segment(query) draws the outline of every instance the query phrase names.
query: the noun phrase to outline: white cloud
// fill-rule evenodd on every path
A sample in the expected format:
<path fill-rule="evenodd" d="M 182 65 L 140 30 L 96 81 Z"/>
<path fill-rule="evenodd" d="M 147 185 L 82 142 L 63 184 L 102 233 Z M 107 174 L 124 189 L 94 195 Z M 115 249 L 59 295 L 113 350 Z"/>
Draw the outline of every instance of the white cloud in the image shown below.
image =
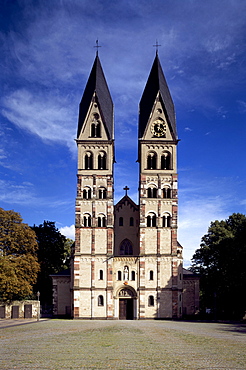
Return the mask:
<path fill-rule="evenodd" d="M 0 201 L 7 204 L 12 206 L 21 205 L 27 207 L 37 206 L 39 203 L 46 207 L 51 208 L 55 208 L 59 209 L 61 207 L 70 207 L 71 203 L 72 203 L 70 199 L 58 199 L 50 197 L 39 197 L 35 192 L 33 184 L 29 182 L 22 182 L 18 183 L 11 181 L 0 180 Z"/>
<path fill-rule="evenodd" d="M 65 144 L 73 151 L 75 151 L 75 146 L 74 142 L 75 134 L 75 123 L 77 118 L 71 108 L 71 102 L 61 96 L 52 96 L 52 94 L 47 95 L 43 93 L 34 94 L 26 89 L 19 89 L 2 99 L 5 107 L 2 111 L 2 114 L 10 121 L 22 129 L 25 129 L 38 136 L 43 140 L 50 141 L 57 141 Z"/>
<path fill-rule="evenodd" d="M 66 236 L 66 237 L 74 240 L 75 238 L 75 225 L 70 225 L 72 226 L 65 226 L 60 228 L 59 230 L 61 233 L 61 234 Z"/>
<path fill-rule="evenodd" d="M 217 220 L 225 219 L 229 216 L 227 211 L 225 209 L 225 203 L 223 198 L 219 196 L 211 196 L 209 197 L 204 197 L 194 198 L 185 202 L 184 198 L 180 203 L 179 208 L 178 239 L 183 248 L 184 260 L 191 260 L 194 253 L 200 246 L 202 236 L 206 234 L 211 222 Z"/>

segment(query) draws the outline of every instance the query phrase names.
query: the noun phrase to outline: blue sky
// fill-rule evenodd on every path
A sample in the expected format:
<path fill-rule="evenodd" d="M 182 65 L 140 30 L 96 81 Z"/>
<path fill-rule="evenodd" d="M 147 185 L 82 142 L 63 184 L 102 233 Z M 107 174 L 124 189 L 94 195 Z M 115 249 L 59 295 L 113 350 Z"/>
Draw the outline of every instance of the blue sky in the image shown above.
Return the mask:
<path fill-rule="evenodd" d="M 246 171 L 245 160 L 246 116 L 246 20 L 246 1 L 234 0 L 114 0 L 51 0 L 1 0 L 0 5 L 0 40 L 1 44 L 0 63 L 1 68 L 0 81 L 0 207 L 17 211 L 29 225 L 40 224 L 45 220 L 54 221 L 64 234 L 71 237 L 73 232 L 76 183 L 76 135 L 79 103 L 95 57 L 95 41 L 99 38 L 99 55 L 114 103 L 115 115 L 116 162 L 115 169 L 115 199 L 116 203 L 124 194 L 122 188 L 126 185 L 130 187 L 129 195 L 137 202 L 138 177 L 137 146 L 138 105 L 154 59 L 156 39 L 160 45 L 159 56 L 175 105 L 179 138 L 178 153 L 179 192 L 179 240 L 184 248 L 185 265 L 189 266 L 189 261 L 211 222 L 216 219 L 224 219 L 234 212 L 246 213 Z"/>

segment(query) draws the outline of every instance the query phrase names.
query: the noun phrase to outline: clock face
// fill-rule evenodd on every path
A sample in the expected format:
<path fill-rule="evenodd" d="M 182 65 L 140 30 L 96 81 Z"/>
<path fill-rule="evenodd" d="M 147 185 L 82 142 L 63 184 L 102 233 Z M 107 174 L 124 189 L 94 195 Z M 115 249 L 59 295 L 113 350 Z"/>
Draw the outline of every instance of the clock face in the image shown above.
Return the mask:
<path fill-rule="evenodd" d="M 159 137 L 165 137 L 166 135 L 166 126 L 165 122 L 164 122 L 161 120 L 157 120 L 152 124 L 151 129 L 151 131 L 154 136 Z"/>

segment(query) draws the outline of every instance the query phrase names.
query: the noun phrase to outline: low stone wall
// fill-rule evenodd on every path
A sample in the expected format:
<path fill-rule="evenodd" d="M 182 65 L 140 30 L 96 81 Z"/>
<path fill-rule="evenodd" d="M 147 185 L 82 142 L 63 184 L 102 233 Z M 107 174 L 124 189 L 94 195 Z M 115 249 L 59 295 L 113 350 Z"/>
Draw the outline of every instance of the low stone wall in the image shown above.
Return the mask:
<path fill-rule="evenodd" d="M 40 313 L 40 302 L 36 300 L 27 300 L 23 301 L 14 301 L 8 304 L 4 303 L 5 302 L 0 302 L 0 319 L 7 319 L 30 318 L 34 318 L 39 319 Z"/>

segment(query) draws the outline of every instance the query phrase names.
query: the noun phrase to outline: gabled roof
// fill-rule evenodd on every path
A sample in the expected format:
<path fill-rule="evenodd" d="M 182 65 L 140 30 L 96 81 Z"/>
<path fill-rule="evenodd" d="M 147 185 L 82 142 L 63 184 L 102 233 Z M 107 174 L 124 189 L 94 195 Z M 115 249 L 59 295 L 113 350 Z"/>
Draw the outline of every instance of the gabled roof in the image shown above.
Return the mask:
<path fill-rule="evenodd" d="M 139 209 L 139 206 L 135 204 L 135 202 L 129 197 L 127 196 L 129 195 L 125 195 L 124 197 L 119 200 L 119 201 L 115 206 L 115 210 L 119 210 L 120 207 L 121 209 L 124 204 L 125 206 L 125 201 L 127 206 L 128 204 L 136 211 L 140 210 Z"/>
<path fill-rule="evenodd" d="M 139 138 L 142 138 L 152 110 L 155 101 L 159 92 L 160 98 L 162 102 L 168 122 L 174 135 L 174 138 L 177 139 L 176 120 L 174 106 L 168 86 L 162 70 L 158 55 L 157 53 L 152 66 L 150 74 L 140 101 L 139 108 Z"/>
<path fill-rule="evenodd" d="M 97 54 L 89 77 L 81 100 L 80 104 L 78 125 L 77 138 L 78 138 L 89 108 L 92 101 L 95 92 L 95 103 L 97 103 L 107 132 L 109 136 L 109 140 L 113 139 L 113 103 L 104 74 L 102 68 L 98 55 Z"/>

